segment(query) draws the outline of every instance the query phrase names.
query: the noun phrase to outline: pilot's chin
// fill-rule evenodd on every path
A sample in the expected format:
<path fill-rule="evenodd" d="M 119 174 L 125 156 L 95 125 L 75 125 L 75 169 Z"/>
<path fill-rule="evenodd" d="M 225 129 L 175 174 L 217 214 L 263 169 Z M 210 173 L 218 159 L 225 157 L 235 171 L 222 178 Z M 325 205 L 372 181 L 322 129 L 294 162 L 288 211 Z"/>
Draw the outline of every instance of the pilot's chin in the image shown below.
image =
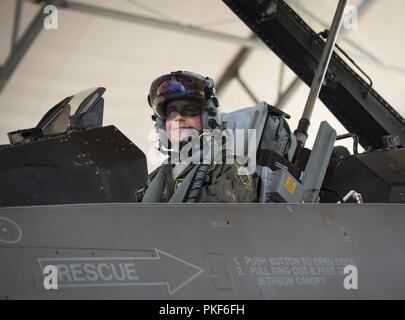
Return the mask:
<path fill-rule="evenodd" d="M 194 129 L 183 129 L 179 131 L 172 134 L 171 139 L 173 145 L 179 145 L 189 141 L 190 138 L 192 133 L 194 132 Z"/>

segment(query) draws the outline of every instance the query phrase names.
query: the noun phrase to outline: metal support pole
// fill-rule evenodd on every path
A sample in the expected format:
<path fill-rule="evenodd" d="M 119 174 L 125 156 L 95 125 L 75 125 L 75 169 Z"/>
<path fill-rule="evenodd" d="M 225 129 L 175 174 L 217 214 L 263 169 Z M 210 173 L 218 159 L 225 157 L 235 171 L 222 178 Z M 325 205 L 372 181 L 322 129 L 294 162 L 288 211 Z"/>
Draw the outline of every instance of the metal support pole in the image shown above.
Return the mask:
<path fill-rule="evenodd" d="M 240 84 L 252 100 L 257 104 L 259 101 L 259 100 L 253 92 L 244 81 L 240 76 L 240 75 L 238 72 L 236 75 L 236 78 Z"/>
<path fill-rule="evenodd" d="M 42 5 L 40 9 L 30 24 L 27 28 L 24 34 L 11 51 L 9 56 L 4 64 L 0 70 L 0 94 L 8 80 L 11 76 L 33 42 L 43 28 L 43 20 L 44 16 L 43 12 L 44 8 Z"/>
<path fill-rule="evenodd" d="M 284 62 L 281 62 L 280 69 L 279 79 L 278 86 L 278 93 L 277 100 L 279 101 L 282 95 L 283 95 L 282 88 L 284 80 L 285 65 Z"/>
<path fill-rule="evenodd" d="M 12 35 L 11 44 L 11 49 L 12 51 L 15 47 L 17 43 L 19 31 L 21 15 L 22 7 L 22 0 L 16 0 L 15 7 L 15 11 L 14 18 Z"/>
<path fill-rule="evenodd" d="M 339 2 L 331 27 L 321 58 L 312 83 L 310 93 L 301 119 L 298 127 L 295 133 L 299 144 L 299 149 L 305 146 L 308 135 L 308 129 L 310 125 L 310 121 L 314 107 L 322 87 L 324 80 L 334 49 L 342 23 L 345 9 L 348 2 L 348 0 L 339 0 Z"/>
<path fill-rule="evenodd" d="M 236 54 L 229 64 L 227 66 L 220 77 L 216 84 L 216 91 L 217 95 L 221 95 L 221 94 L 229 83 L 237 74 L 240 68 L 247 58 L 252 51 L 252 48 L 246 47 L 242 47 Z M 256 35 L 251 35 L 249 39 L 252 40 L 256 38 Z"/>
<path fill-rule="evenodd" d="M 188 35 L 193 35 L 222 41 L 234 44 L 240 44 L 247 47 L 266 49 L 268 48 L 261 42 L 256 39 L 246 38 L 235 36 L 230 34 L 212 31 L 196 27 L 195 26 L 166 21 L 144 16 L 138 15 L 116 10 L 93 6 L 73 1 L 64 1 L 62 7 L 68 9 L 78 12 L 86 13 L 107 18 L 109 18 L 120 21 L 127 21 L 127 22 L 140 24 L 165 30 L 169 30 L 184 33 Z"/>
<path fill-rule="evenodd" d="M 376 2 L 376 0 L 363 0 L 358 6 L 358 18 L 360 19 Z M 377 58 L 369 53 L 365 49 L 355 42 L 350 40 L 351 39 L 346 39 L 346 43 L 347 42 L 354 47 L 359 50 L 363 53 L 368 56 L 374 61 L 378 61 L 381 65 L 383 63 Z M 300 12 L 303 12 L 321 25 L 326 28 L 327 27 L 325 23 L 319 19 L 309 11 L 299 5 L 300 9 Z M 281 98 L 279 98 L 280 104 L 285 104 L 291 96 L 293 94 L 289 94 L 281 103 Z M 348 29 L 343 29 L 340 33 L 341 38 L 347 33 Z M 293 83 L 297 84 L 296 89 L 299 87 L 300 83 L 301 82 L 295 83 L 295 80 Z M 295 77 L 297 81 L 300 77 Z M 278 106 L 278 104 L 275 105 Z"/>
<path fill-rule="evenodd" d="M 290 98 L 295 93 L 302 83 L 301 79 L 298 77 L 296 77 L 289 86 L 280 96 L 278 100 L 275 105 L 277 107 L 281 109 L 285 107 L 285 105 Z"/>

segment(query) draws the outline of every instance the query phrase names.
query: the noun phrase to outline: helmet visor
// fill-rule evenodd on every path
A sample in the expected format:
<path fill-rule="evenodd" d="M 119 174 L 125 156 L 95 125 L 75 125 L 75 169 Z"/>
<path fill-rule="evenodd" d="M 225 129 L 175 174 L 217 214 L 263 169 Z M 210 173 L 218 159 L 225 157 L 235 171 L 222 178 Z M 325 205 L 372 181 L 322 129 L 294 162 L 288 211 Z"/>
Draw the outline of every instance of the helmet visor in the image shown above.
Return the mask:
<path fill-rule="evenodd" d="M 167 114 L 165 109 L 168 102 L 176 100 L 188 99 L 201 101 L 205 99 L 205 93 L 206 83 L 200 79 L 187 75 L 176 76 L 172 75 L 167 75 L 158 79 L 152 84 L 150 92 L 150 99 L 151 105 L 157 115 L 162 118 L 166 118 Z"/>
<path fill-rule="evenodd" d="M 165 110 L 165 114 L 164 119 L 172 119 L 176 117 L 176 114 L 187 117 L 193 117 L 199 115 L 201 112 L 201 103 L 196 101 L 190 101 L 189 103 L 183 104 L 179 106 L 174 104 L 172 106 L 170 103 L 164 108 Z"/>

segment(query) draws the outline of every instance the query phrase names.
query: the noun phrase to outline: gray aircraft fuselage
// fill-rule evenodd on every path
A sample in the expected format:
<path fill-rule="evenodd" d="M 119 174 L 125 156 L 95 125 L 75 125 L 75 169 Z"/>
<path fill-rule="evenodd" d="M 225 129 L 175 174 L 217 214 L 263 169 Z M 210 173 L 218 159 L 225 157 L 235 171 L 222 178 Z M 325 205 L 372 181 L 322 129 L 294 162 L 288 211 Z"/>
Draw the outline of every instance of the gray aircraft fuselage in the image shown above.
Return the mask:
<path fill-rule="evenodd" d="M 192 205 L 91 204 L 76 205 L 0 208 L 0 299 L 265 299 L 405 299 L 405 218 L 403 205 L 214 205 L 206 204 Z M 48 265 L 56 268 L 57 289 L 49 288 L 49 275 L 53 272 L 43 272 Z"/>

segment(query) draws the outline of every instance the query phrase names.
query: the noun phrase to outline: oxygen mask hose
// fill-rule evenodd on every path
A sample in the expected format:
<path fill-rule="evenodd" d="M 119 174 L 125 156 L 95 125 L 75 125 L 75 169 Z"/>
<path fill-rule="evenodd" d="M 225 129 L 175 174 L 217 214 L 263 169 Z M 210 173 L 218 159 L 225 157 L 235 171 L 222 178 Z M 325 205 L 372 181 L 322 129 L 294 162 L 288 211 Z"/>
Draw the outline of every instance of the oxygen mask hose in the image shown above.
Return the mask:
<path fill-rule="evenodd" d="M 209 171 L 211 166 L 214 162 L 214 141 L 215 141 L 214 137 L 211 137 L 211 146 L 210 151 L 211 155 L 209 164 L 201 163 L 198 167 L 192 181 L 191 182 L 190 187 L 185 198 L 184 203 L 198 203 L 200 200 L 202 189 L 206 180 Z M 204 142 L 204 135 L 201 135 L 201 147 Z"/>

